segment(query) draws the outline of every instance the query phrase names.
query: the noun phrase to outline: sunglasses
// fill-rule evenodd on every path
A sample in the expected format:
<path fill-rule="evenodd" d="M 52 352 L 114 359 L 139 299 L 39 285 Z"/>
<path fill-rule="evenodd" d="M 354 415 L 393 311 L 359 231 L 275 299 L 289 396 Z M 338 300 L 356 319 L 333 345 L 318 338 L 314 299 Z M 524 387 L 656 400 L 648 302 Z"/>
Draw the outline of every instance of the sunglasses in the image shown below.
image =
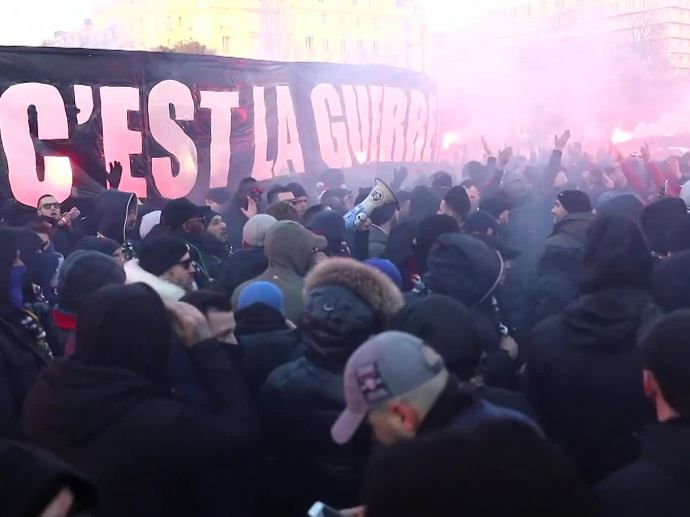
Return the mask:
<path fill-rule="evenodd" d="M 194 259 L 191 258 L 178 262 L 178 265 L 182 266 L 185 269 L 189 269 L 193 262 L 193 260 Z"/>
<path fill-rule="evenodd" d="M 50 210 L 51 209 L 59 209 L 60 207 L 60 203 L 48 203 L 41 205 L 41 208 Z"/>

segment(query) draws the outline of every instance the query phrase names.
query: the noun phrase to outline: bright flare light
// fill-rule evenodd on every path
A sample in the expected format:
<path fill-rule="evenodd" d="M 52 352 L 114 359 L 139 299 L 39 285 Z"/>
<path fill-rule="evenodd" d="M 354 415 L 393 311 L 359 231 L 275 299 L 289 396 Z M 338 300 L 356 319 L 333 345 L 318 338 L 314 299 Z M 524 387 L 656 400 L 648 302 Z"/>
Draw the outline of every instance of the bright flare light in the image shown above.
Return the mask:
<path fill-rule="evenodd" d="M 624 131 L 618 127 L 616 127 L 611 137 L 611 140 L 614 145 L 621 143 L 628 142 L 634 138 L 634 134 Z"/>
<path fill-rule="evenodd" d="M 444 134 L 443 137 L 442 146 L 444 150 L 448 150 L 452 145 L 458 143 L 460 140 L 460 135 L 457 133 L 452 131 Z"/>

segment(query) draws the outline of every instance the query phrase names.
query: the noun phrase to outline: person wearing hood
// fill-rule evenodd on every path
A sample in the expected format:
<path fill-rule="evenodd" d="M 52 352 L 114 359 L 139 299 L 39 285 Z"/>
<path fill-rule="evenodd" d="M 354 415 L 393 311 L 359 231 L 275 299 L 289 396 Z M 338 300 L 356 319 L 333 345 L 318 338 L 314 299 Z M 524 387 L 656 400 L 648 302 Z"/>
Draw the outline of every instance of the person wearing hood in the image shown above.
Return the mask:
<path fill-rule="evenodd" d="M 97 492 L 93 484 L 67 464 L 42 450 L 10 441 L 0 440 L 0 477 L 3 481 L 3 497 L 0 505 L 3 517 L 75 517 L 97 509 Z"/>
<path fill-rule="evenodd" d="M 259 206 L 263 195 L 263 190 L 258 184 L 257 180 L 251 177 L 246 177 L 241 180 L 230 205 L 230 209 L 222 214 L 223 218 L 227 225 L 228 237 L 228 243 L 233 250 L 237 250 L 242 249 L 243 239 L 243 229 L 248 220 L 257 215 Z"/>
<path fill-rule="evenodd" d="M 156 227 L 160 224 L 162 210 L 155 210 L 146 214 L 141 218 L 141 222 L 139 226 L 139 233 L 142 240 Z"/>
<path fill-rule="evenodd" d="M 627 215 L 639 223 L 641 220 L 642 214 L 645 207 L 643 202 L 636 194 L 629 193 L 607 192 L 599 198 L 596 210 L 596 215 L 615 214 Z"/>
<path fill-rule="evenodd" d="M 410 198 L 410 209 L 407 221 L 420 221 L 439 212 L 442 200 L 440 196 L 430 188 L 425 186 L 418 186 L 411 191 Z"/>
<path fill-rule="evenodd" d="M 121 262 L 98 251 L 77 251 L 67 258 L 60 271 L 58 289 L 58 304 L 53 310 L 53 317 L 57 331 L 58 339 L 58 345 L 52 348 L 56 356 L 69 355 L 74 352 L 74 341 L 78 316 L 86 297 L 101 288 L 108 285 L 121 285 L 125 283 L 126 276 Z M 91 237 L 99 241 L 107 240 Z"/>
<path fill-rule="evenodd" d="M 567 305 L 577 298 L 577 280 L 581 272 L 582 250 L 587 229 L 595 217 L 593 213 L 590 200 L 586 193 L 576 190 L 566 190 L 558 195 L 552 211 L 554 219 L 554 231 L 546 241 L 546 247 L 540 259 L 537 272 L 538 276 L 537 280 L 530 290 L 528 326 L 531 329 L 539 322 L 550 316 L 560 314 Z"/>
<path fill-rule="evenodd" d="M 21 251 L 21 231 L 12 229 L 0 229 L 0 305 L 0 438 L 22 440 L 21 417 L 22 407 L 25 396 L 35 381 L 40 371 L 50 361 L 52 354 L 47 346 L 45 333 L 38 323 L 36 316 L 24 309 L 24 297 L 23 288 L 25 283 L 27 254 Z M 36 253 L 30 249 L 27 253 Z"/>
<path fill-rule="evenodd" d="M 664 244 L 667 255 L 669 257 L 681 252 L 690 250 L 690 213 L 688 213 L 674 221 L 665 233 Z"/>
<path fill-rule="evenodd" d="M 522 414 L 536 422 L 538 418 L 535 411 L 530 407 L 524 395 L 518 392 L 494 387 L 486 384 L 481 373 L 482 347 L 473 325 L 471 311 L 460 302 L 447 296 L 439 295 L 431 295 L 409 303 L 392 318 L 388 329 L 408 333 L 421 339 L 441 356 L 449 372 L 457 378 L 463 390 L 476 396 L 496 406 L 511 409 Z"/>
<path fill-rule="evenodd" d="M 651 420 L 653 414 L 644 394 L 640 373 L 642 365 L 637 340 L 644 327 L 660 314 L 660 309 L 654 304 L 650 288 L 653 259 L 641 229 L 630 217 L 619 215 L 606 215 L 596 217 L 587 231 L 583 253 L 583 269 L 579 284 L 580 297 L 560 314 L 544 320 L 533 329 L 528 350 L 526 382 L 528 399 L 539 415 L 548 436 L 562 445 L 582 475 L 591 483 L 596 483 L 637 457 L 638 451 L 634 433 Z"/>
<path fill-rule="evenodd" d="M 177 237 L 166 235 L 154 235 L 148 237 L 141 242 L 138 259 L 131 260 L 125 264 L 125 272 L 127 277 L 126 284 L 144 283 L 153 289 L 164 301 L 177 301 L 187 293 L 196 290 L 194 280 L 195 270 L 189 245 Z"/>
<path fill-rule="evenodd" d="M 460 229 L 455 219 L 446 215 L 432 215 L 419 222 L 410 222 L 402 223 L 391 233 L 383 258 L 391 261 L 399 269 L 402 279 L 404 292 L 410 292 L 419 280 L 427 271 L 427 261 L 432 245 L 439 236 L 446 233 L 459 233 Z"/>
<path fill-rule="evenodd" d="M 97 236 L 114 240 L 121 246 L 126 259 L 131 260 L 135 255 L 134 243 L 136 239 L 133 230 L 137 220 L 138 200 L 135 194 L 111 190 L 103 190 L 96 198 L 96 214 Z"/>
<path fill-rule="evenodd" d="M 239 285 L 254 278 L 264 272 L 268 267 L 268 260 L 264 252 L 266 234 L 271 226 L 277 222 L 275 218 L 264 214 L 258 214 L 250 219 L 243 228 L 242 249 L 234 251 L 232 255 L 223 263 L 217 281 L 212 285 L 213 290 L 224 292 L 230 298 Z"/>
<path fill-rule="evenodd" d="M 327 248 L 327 242 L 325 238 L 314 234 L 298 223 L 290 221 L 282 221 L 274 224 L 268 229 L 265 239 L 265 254 L 269 263 L 268 267 L 261 275 L 238 286 L 232 297 L 233 307 L 238 308 L 238 299 L 245 287 L 255 282 L 267 281 L 277 286 L 283 294 L 285 301 L 285 309 L 286 317 L 293 322 L 298 320 L 304 308 L 302 293 L 305 284 L 304 278 L 314 262 L 315 252 Z"/>
<path fill-rule="evenodd" d="M 310 272 L 304 285 L 305 311 L 301 328 L 306 337 L 306 356 L 280 367 L 271 374 L 260 395 L 261 414 L 267 451 L 271 462 L 269 484 L 276 509 L 267 516 L 304 516 L 312 503 L 318 500 L 336 508 L 348 508 L 357 505 L 362 473 L 371 445 L 368 429 L 361 429 L 346 447 L 337 446 L 331 439 L 331 428 L 346 405 L 343 390 L 343 372 L 348 359 L 354 350 L 372 335 L 382 331 L 391 317 L 403 307 L 402 295 L 389 278 L 376 269 L 351 259 L 333 258 L 320 264 Z"/>
<path fill-rule="evenodd" d="M 327 210 L 316 215 L 306 227 L 316 235 L 325 237 L 328 243 L 325 252 L 328 257 L 348 257 L 351 255 L 346 240 L 346 226 L 343 217 L 338 213 L 331 210 Z"/>
<path fill-rule="evenodd" d="M 645 234 L 651 250 L 655 256 L 661 258 L 665 257 L 668 251 L 666 247 L 666 237 L 669 230 L 677 222 L 682 220 L 688 216 L 687 207 L 682 199 L 674 198 L 665 198 L 654 202 L 644 208 L 641 218 L 641 225 Z"/>
<path fill-rule="evenodd" d="M 257 395 L 271 373 L 277 368 L 304 356 L 304 347 L 301 332 L 297 330 L 293 322 L 286 319 L 283 294 L 274 284 L 267 282 L 256 282 L 244 289 L 238 300 L 238 306 L 235 313 L 236 329 L 235 333 L 243 351 L 243 369 L 252 393 Z"/>
<path fill-rule="evenodd" d="M 670 312 L 682 309 L 690 309 L 690 291 L 687 287 L 690 283 L 690 251 L 682 251 L 673 255 L 657 264 L 654 270 L 652 281 L 652 288 L 656 303 L 666 312 Z"/>
<path fill-rule="evenodd" d="M 517 347 L 502 319 L 495 296 L 506 271 L 504 262 L 500 254 L 476 237 L 459 234 L 448 233 L 440 236 L 432 246 L 427 263 L 428 269 L 421 282 L 408 299 L 412 300 L 432 294 L 440 294 L 449 296 L 462 303 L 471 311 L 473 324 L 485 355 L 481 371 L 487 384 L 498 387 L 513 389 L 517 387 L 516 371 L 518 366 L 517 357 Z"/>
<path fill-rule="evenodd" d="M 166 517 L 173 515 L 225 516 L 231 507 L 235 515 L 248 516 L 253 510 L 257 482 L 254 470 L 258 425 L 238 368 L 240 359 L 239 348 L 215 341 L 204 316 L 193 306 L 176 302 L 166 305 L 150 287 L 139 285 L 107 286 L 85 299 L 77 327 L 75 356 L 55 361 L 36 382 L 26 400 L 23 418 L 27 441 L 52 453 L 81 471 L 95 483 L 99 493 L 99 517 L 135 516 Z M 165 368 L 174 329 L 191 355 L 212 406 L 206 413 L 172 400 L 170 390 L 165 381 Z"/>
<path fill-rule="evenodd" d="M 657 322 L 654 327 L 644 339 L 641 345 L 644 369 L 642 376 L 645 393 L 655 406 L 656 422 L 647 427 L 641 435 L 642 453 L 640 459 L 607 478 L 598 488 L 599 495 L 607 503 L 610 517 L 640 517 L 652 515 L 656 517 L 680 517 L 686 515 L 690 506 L 690 397 L 690 350 L 687 345 L 686 337 L 690 331 L 690 310 L 681 310 L 666 316 Z"/>
<path fill-rule="evenodd" d="M 286 187 L 291 191 L 294 197 L 293 201 L 293 205 L 297 211 L 300 219 L 301 220 L 304 214 L 308 208 L 309 202 L 309 197 L 307 192 L 301 184 L 296 182 L 292 182 L 294 183 L 289 183 Z"/>

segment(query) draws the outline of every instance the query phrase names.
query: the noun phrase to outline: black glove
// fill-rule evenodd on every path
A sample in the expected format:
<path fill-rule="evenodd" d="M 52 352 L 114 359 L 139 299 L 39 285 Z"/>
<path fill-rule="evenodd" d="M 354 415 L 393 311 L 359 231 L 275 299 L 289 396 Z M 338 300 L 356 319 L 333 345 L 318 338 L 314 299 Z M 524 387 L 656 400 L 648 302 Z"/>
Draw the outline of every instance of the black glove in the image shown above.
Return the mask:
<path fill-rule="evenodd" d="M 111 189 L 116 190 L 118 189 L 120 184 L 123 171 L 122 164 L 117 161 L 109 164 L 109 171 L 107 175 L 107 180 L 109 184 Z"/>

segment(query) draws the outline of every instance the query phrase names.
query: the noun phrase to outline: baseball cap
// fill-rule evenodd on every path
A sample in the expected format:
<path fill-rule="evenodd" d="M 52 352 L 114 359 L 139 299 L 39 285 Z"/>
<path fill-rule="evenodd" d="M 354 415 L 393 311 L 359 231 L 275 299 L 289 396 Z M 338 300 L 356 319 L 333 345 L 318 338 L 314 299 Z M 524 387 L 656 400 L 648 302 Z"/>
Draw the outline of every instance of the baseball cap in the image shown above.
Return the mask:
<path fill-rule="evenodd" d="M 183 226 L 184 223 L 195 218 L 203 218 L 210 209 L 210 207 L 204 206 L 199 206 L 194 204 L 186 198 L 178 198 L 167 202 L 162 211 L 160 220 L 163 225 L 171 229 L 175 230 Z"/>
<path fill-rule="evenodd" d="M 448 374 L 442 358 L 420 339 L 410 334 L 394 331 L 389 331 L 372 338 L 359 347 L 350 358 L 345 369 L 344 386 L 346 408 L 332 427 L 331 434 L 336 443 L 345 444 L 350 440 L 365 419 L 368 412 L 412 391 L 431 381 L 445 382 Z"/>

